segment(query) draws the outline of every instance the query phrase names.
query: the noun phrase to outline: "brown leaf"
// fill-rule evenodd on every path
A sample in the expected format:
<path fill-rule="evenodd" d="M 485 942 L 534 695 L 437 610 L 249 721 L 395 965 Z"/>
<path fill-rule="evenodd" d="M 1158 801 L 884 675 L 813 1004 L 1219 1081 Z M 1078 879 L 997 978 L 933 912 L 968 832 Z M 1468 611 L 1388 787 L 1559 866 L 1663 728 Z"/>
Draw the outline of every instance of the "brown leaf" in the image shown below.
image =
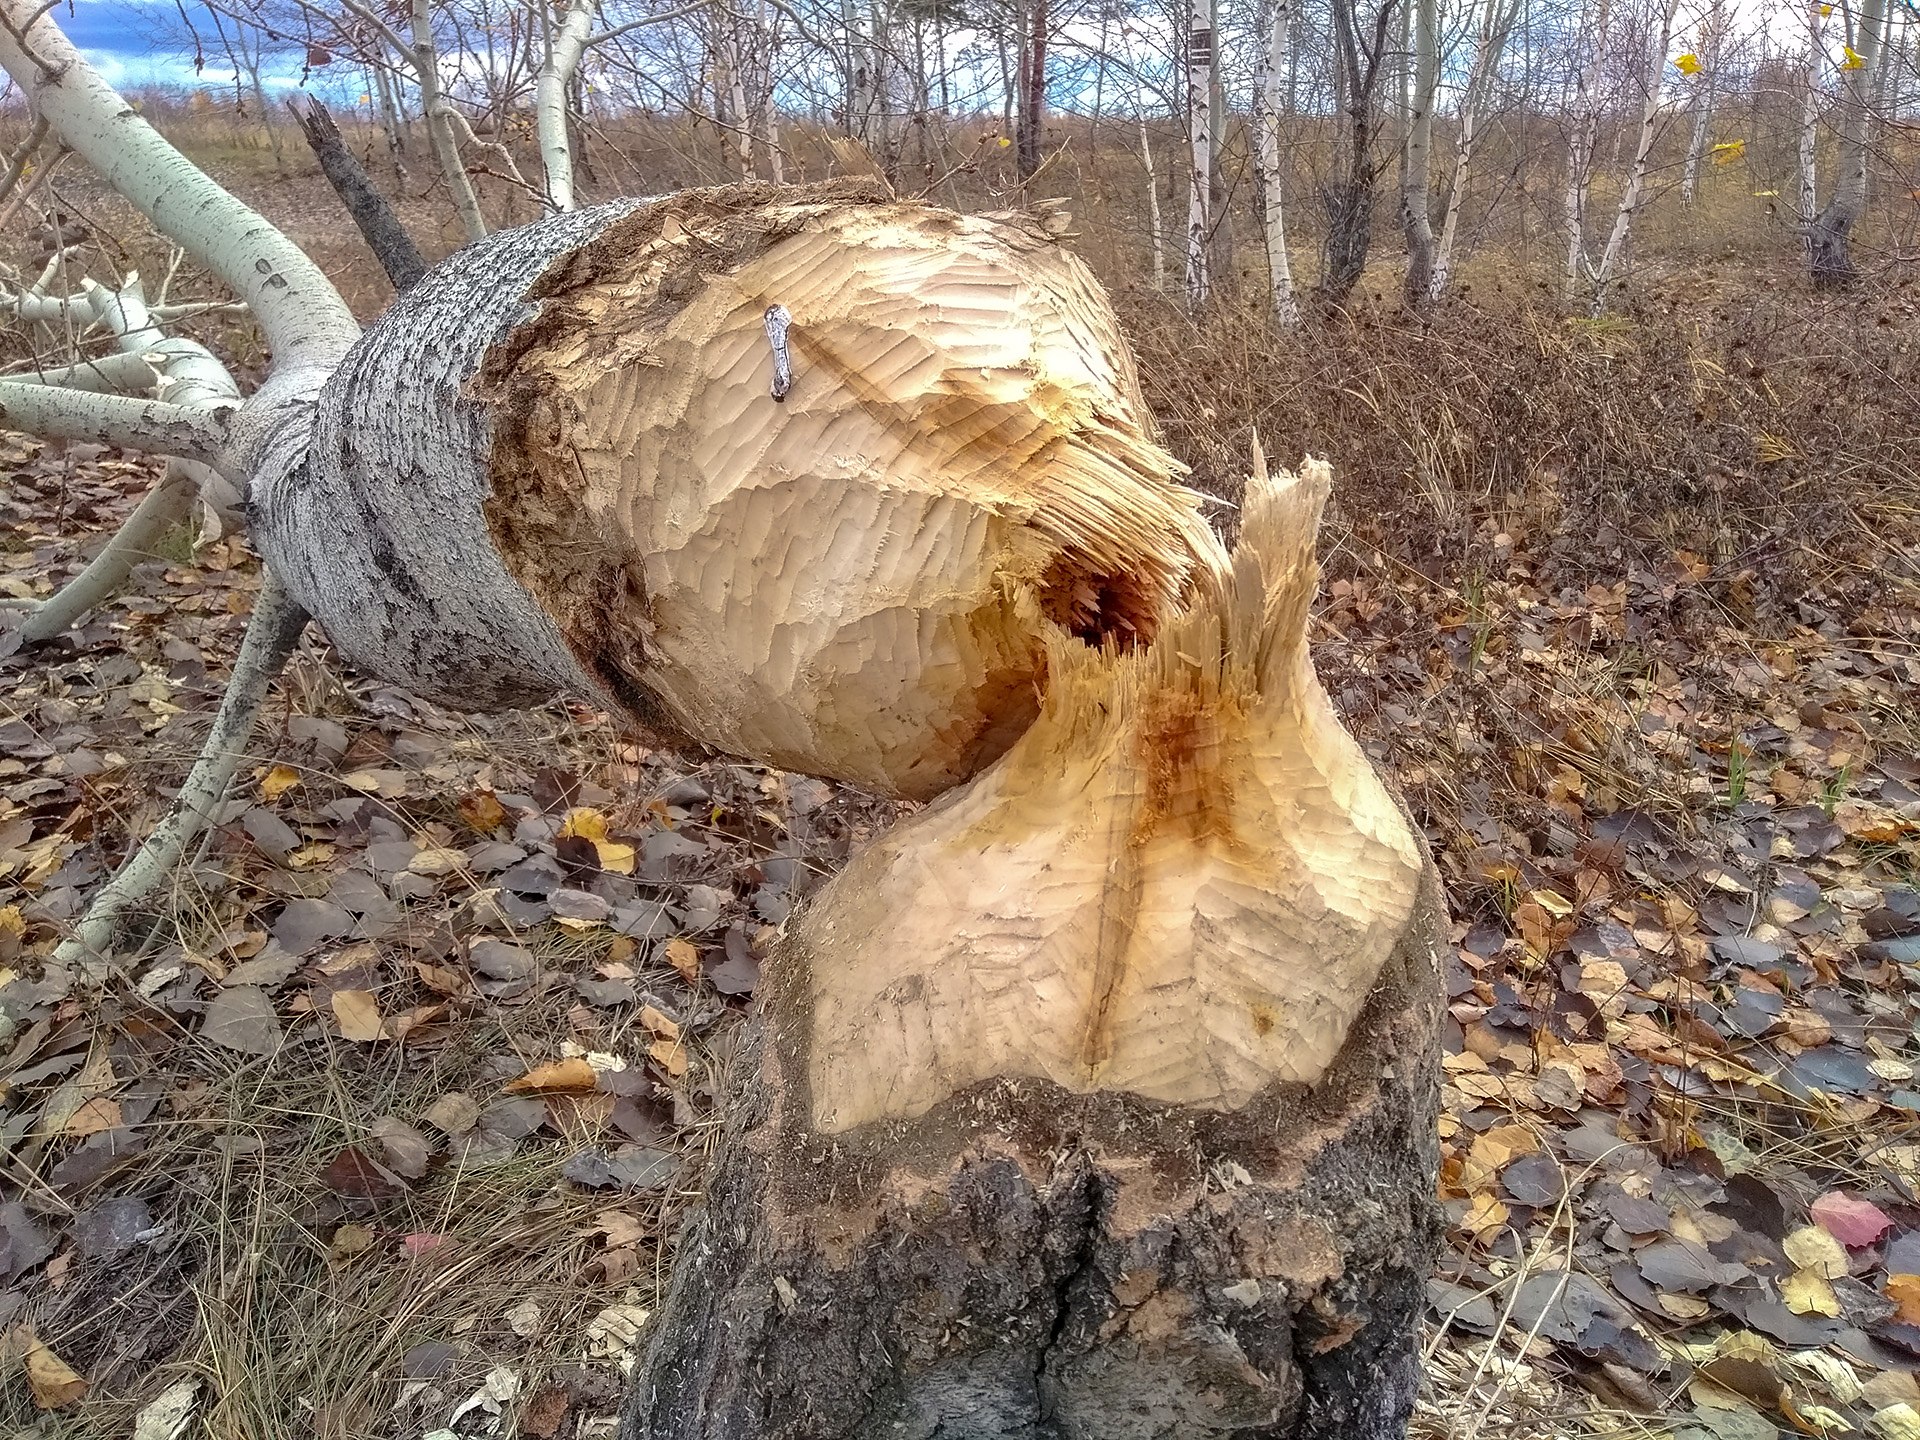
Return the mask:
<path fill-rule="evenodd" d="M 368 1043 L 388 1038 L 377 1001 L 372 993 L 364 990 L 339 990 L 332 993 L 330 1003 L 342 1037 L 350 1041 Z"/>
<path fill-rule="evenodd" d="M 538 1392 L 523 1409 L 520 1416 L 520 1429 L 540 1440 L 549 1440 L 557 1433 L 569 1410 L 570 1400 L 567 1390 L 561 1386 L 547 1386 Z"/>
<path fill-rule="evenodd" d="M 342 1149 L 321 1173 L 321 1180 L 334 1192 L 347 1197 L 380 1200 L 403 1194 L 407 1188 L 400 1178 L 355 1147 L 349 1146 Z"/>
<path fill-rule="evenodd" d="M 690 984 L 697 983 L 700 977 L 700 956 L 698 948 L 685 938 L 676 937 L 668 940 L 665 947 L 666 957 L 675 970 Z"/>
<path fill-rule="evenodd" d="M 380 1144 L 386 1165 L 402 1177 L 413 1180 L 421 1179 L 429 1168 L 433 1145 L 419 1130 L 394 1116 L 388 1115 L 375 1120 L 369 1127 L 368 1135 Z"/>
<path fill-rule="evenodd" d="M 474 830 L 483 834 L 489 834 L 508 821 L 508 814 L 492 790 L 475 790 L 461 799 L 457 808 L 462 819 Z"/>
<path fill-rule="evenodd" d="M 586 1059 L 575 1057 L 539 1065 L 503 1087 L 503 1093 L 587 1092 L 596 1089 L 596 1073 Z"/>
<path fill-rule="evenodd" d="M 282 1042 L 283 1031 L 267 993 L 257 987 L 239 986 L 223 990 L 209 1003 L 199 1028 L 202 1038 L 229 1049 L 249 1054 L 267 1056 L 276 1053 Z"/>
<path fill-rule="evenodd" d="M 22 1356 L 29 1389 L 34 1405 L 43 1412 L 60 1409 L 84 1397 L 88 1389 L 87 1381 L 41 1341 L 28 1326 L 17 1326 L 9 1334 L 7 1348 Z"/>

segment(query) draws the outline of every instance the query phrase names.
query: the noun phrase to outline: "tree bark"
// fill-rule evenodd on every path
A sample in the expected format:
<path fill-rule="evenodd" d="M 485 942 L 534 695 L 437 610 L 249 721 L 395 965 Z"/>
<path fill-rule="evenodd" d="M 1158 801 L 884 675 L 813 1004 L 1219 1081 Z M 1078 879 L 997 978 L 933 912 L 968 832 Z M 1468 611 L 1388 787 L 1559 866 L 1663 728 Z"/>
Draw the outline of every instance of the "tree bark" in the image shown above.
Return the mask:
<path fill-rule="evenodd" d="M 761 1012 L 729 1069 L 732 1119 L 625 1416 L 624 1440 L 1226 1440 L 1398 1440 L 1418 1388 L 1418 1322 L 1439 1233 L 1436 1208 L 1440 909 L 1430 864 L 1313 681 L 1304 646 L 1313 529 L 1326 471 L 1271 492 L 1256 478 L 1230 580 L 1133 657 L 1058 642 L 1044 714 L 999 765 L 882 837 L 789 925 L 767 965 Z"/>
<path fill-rule="evenodd" d="M 1284 212 L 1284 160 L 1282 148 L 1281 119 L 1286 91 L 1285 65 L 1290 53 L 1290 25 L 1293 0 L 1275 0 L 1268 24 L 1268 45 L 1256 85 L 1256 116 L 1263 230 L 1269 273 L 1269 291 L 1274 321 L 1281 329 L 1296 329 L 1300 318 L 1286 236 Z"/>
<path fill-rule="evenodd" d="M 1431 222 L 1431 161 L 1434 111 L 1439 81 L 1439 0 L 1408 0 L 1411 16 L 1410 28 L 1413 57 L 1406 140 L 1403 152 L 1401 198 L 1402 223 L 1408 250 L 1408 260 L 1402 294 L 1408 307 L 1419 308 L 1427 304 L 1435 265 L 1436 241 Z"/>
<path fill-rule="evenodd" d="M 306 96 L 301 103 L 289 102 L 308 142 L 329 181 L 398 294 L 412 287 L 425 272 L 427 265 L 387 199 L 377 191 L 363 166 L 347 147 L 328 110 L 316 97 Z"/>
<path fill-rule="evenodd" d="M 1342 305 L 1362 278 L 1370 249 L 1377 183 L 1381 162 L 1373 155 L 1380 124 L 1379 82 L 1398 0 L 1382 0 L 1373 18 L 1371 38 L 1363 32 L 1357 0 L 1334 0 L 1331 8 L 1338 131 L 1333 172 L 1321 187 L 1327 221 L 1322 268 L 1317 288 L 1322 301 Z"/>
<path fill-rule="evenodd" d="M 1175 465 L 1157 446 L 1115 318 L 1088 272 L 1032 217 L 954 217 L 860 180 L 798 190 L 750 185 L 559 215 L 455 253 L 373 324 L 322 394 L 304 468 L 256 482 L 254 537 L 293 593 L 360 667 L 469 708 L 584 693 L 661 736 L 923 799 L 957 782 L 1003 751 L 1031 718 L 1042 655 L 1027 605 L 1091 635 L 1132 644 L 1185 589 L 1210 540 L 1193 494 L 1170 484 Z M 777 302 L 790 312 L 794 389 L 776 401 L 763 312 Z M 875 553 L 855 566 L 845 547 L 864 544 Z"/>
<path fill-rule="evenodd" d="M 1884 38 L 1885 0 L 1862 0 L 1852 52 L 1843 70 L 1838 171 L 1832 196 L 1809 226 L 1809 248 L 1813 283 L 1823 288 L 1845 287 L 1858 278 L 1850 253 L 1850 234 L 1866 207 L 1869 134 L 1874 117 L 1872 101 Z"/>
<path fill-rule="evenodd" d="M 1186 284 L 1189 307 L 1196 310 L 1206 303 L 1211 290 L 1210 242 L 1213 223 L 1211 198 L 1214 161 L 1213 75 L 1215 59 L 1211 0 L 1193 0 L 1189 9 L 1186 63 L 1190 164 L 1188 217 L 1186 237 Z"/>

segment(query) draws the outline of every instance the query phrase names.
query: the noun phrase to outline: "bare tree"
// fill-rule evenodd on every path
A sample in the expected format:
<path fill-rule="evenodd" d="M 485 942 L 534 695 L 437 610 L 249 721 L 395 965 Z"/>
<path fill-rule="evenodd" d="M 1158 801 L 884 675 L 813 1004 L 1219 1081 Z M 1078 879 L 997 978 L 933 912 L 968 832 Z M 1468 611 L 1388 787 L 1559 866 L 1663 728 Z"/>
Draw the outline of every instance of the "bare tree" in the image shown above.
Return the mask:
<path fill-rule="evenodd" d="M 1408 254 L 1403 290 L 1407 305 L 1418 307 L 1428 302 L 1435 265 L 1436 240 L 1431 223 L 1431 162 L 1434 110 L 1438 95 L 1440 68 L 1440 0 L 1403 0 L 1411 50 L 1407 70 L 1405 130 L 1401 172 L 1401 216 Z"/>
<path fill-rule="evenodd" d="M 1187 107 L 1190 159 L 1189 203 L 1186 236 L 1186 284 L 1189 306 L 1197 310 L 1208 300 L 1211 290 L 1212 193 L 1215 149 L 1213 96 L 1214 92 L 1215 38 L 1212 0 L 1190 0 L 1186 53 Z"/>
<path fill-rule="evenodd" d="M 1436 247 L 1428 298 L 1435 302 L 1443 296 L 1450 283 L 1467 183 L 1484 115 L 1489 106 L 1508 41 L 1520 14 L 1523 0 L 1484 0 L 1479 9 L 1474 54 L 1457 115 L 1458 130 L 1442 230 Z"/>
<path fill-rule="evenodd" d="M 1284 209 L 1284 177 L 1281 118 L 1285 106 L 1293 0 L 1273 0 L 1268 23 L 1268 43 L 1258 78 L 1256 100 L 1263 231 L 1269 274 L 1271 304 L 1276 324 L 1285 330 L 1297 327 L 1300 318 L 1287 243 Z"/>
<path fill-rule="evenodd" d="M 1331 0 L 1336 138 L 1332 172 L 1321 188 L 1327 224 L 1318 294 L 1326 303 L 1343 304 L 1363 276 L 1371 244 L 1374 209 L 1379 177 L 1387 162 L 1378 141 L 1385 122 L 1380 91 L 1386 77 L 1399 0 L 1376 0 L 1371 16 L 1362 13 L 1363 0 Z"/>
<path fill-rule="evenodd" d="M 1852 283 L 1857 274 L 1850 252 L 1850 234 L 1867 206 L 1869 152 L 1876 115 L 1874 104 L 1877 77 L 1883 56 L 1886 15 L 1885 0 L 1861 0 L 1856 14 L 1850 14 L 1839 96 L 1839 152 L 1833 193 L 1808 227 L 1812 280 L 1821 287 L 1839 287 Z"/>
<path fill-rule="evenodd" d="M 1623 184 L 1608 239 L 1598 264 L 1590 268 L 1588 277 L 1592 286 L 1592 307 L 1596 313 L 1604 306 L 1607 293 L 1623 260 L 1635 216 L 1643 202 L 1650 159 L 1666 107 L 1663 82 L 1679 0 L 1661 0 L 1657 23 L 1647 51 L 1641 78 L 1642 106 L 1635 151 Z"/>

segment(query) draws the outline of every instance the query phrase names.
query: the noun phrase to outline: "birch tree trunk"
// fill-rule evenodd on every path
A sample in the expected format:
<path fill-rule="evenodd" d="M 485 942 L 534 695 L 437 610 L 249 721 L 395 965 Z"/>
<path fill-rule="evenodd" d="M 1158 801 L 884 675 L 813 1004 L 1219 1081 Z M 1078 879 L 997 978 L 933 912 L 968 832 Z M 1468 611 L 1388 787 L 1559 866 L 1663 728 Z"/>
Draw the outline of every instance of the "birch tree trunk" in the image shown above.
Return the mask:
<path fill-rule="evenodd" d="M 1189 205 L 1186 238 L 1186 285 L 1189 307 L 1197 311 L 1206 303 L 1211 291 L 1210 241 L 1213 226 L 1211 198 L 1214 161 L 1213 100 L 1214 38 L 1211 0 L 1191 0 L 1188 16 L 1186 75 L 1190 161 Z"/>
<path fill-rule="evenodd" d="M 469 243 L 484 237 L 489 231 L 460 152 L 458 134 L 439 77 L 439 52 L 432 28 L 431 0 L 413 0 L 411 57 L 420 91 L 422 110 L 436 161 L 446 180 L 455 209 Z"/>
<path fill-rule="evenodd" d="M 1810 258 L 1812 251 L 1812 226 L 1818 212 L 1817 187 L 1817 154 L 1820 69 L 1823 46 L 1823 17 L 1820 12 L 1821 0 L 1808 0 L 1806 13 L 1808 37 L 1801 119 L 1798 138 L 1798 214 L 1805 246 Z"/>
<path fill-rule="evenodd" d="M 1586 269 L 1586 219 L 1599 127 L 1599 87 L 1605 61 L 1609 26 L 1609 0 L 1601 0 L 1582 35 L 1586 61 L 1575 69 L 1575 89 L 1569 108 L 1567 178 L 1563 201 L 1563 217 L 1566 236 L 1565 278 L 1570 296 L 1578 292 Z"/>
<path fill-rule="evenodd" d="M 1300 319 L 1287 244 L 1284 211 L 1284 163 L 1280 122 L 1286 94 L 1287 61 L 1290 55 L 1290 25 L 1293 0 L 1275 0 L 1269 22 L 1268 45 L 1257 81 L 1257 123 L 1264 239 L 1270 278 L 1270 297 L 1275 323 L 1284 330 L 1296 329 Z"/>
<path fill-rule="evenodd" d="M 1636 147 L 1602 258 L 1592 277 L 1593 288 L 1592 309 L 1597 314 L 1605 305 L 1607 287 L 1612 283 L 1625 252 L 1635 214 L 1641 203 L 1650 156 L 1658 135 L 1664 75 L 1678 0 L 1667 0 L 1658 36 L 1649 53 L 1643 79 L 1645 92 Z"/>
<path fill-rule="evenodd" d="M 1721 54 L 1727 19 L 1721 0 L 1714 0 L 1702 25 L 1696 56 L 1700 68 L 1696 73 L 1693 126 L 1690 134 L 1682 180 L 1682 201 L 1690 207 L 1693 203 L 1711 132 Z"/>
<path fill-rule="evenodd" d="M 1875 116 L 1872 102 L 1876 76 L 1882 56 L 1886 13 L 1884 0 L 1861 0 L 1851 55 L 1842 70 L 1838 164 L 1833 194 L 1809 226 L 1809 242 L 1812 279 L 1816 286 L 1828 288 L 1849 286 L 1857 277 L 1849 245 L 1852 230 L 1865 209 L 1868 184 L 1869 141 Z"/>
<path fill-rule="evenodd" d="M 598 0 L 571 0 L 559 29 L 552 32 L 538 73 L 535 98 L 536 122 L 544 174 L 543 214 L 575 209 L 572 147 L 568 122 L 568 95 L 598 9 Z"/>
<path fill-rule="evenodd" d="M 1430 201 L 1433 116 L 1439 80 L 1439 0 L 1407 0 L 1410 19 L 1411 61 L 1406 140 L 1403 152 L 1401 195 L 1402 222 L 1408 250 L 1408 263 L 1402 289 L 1407 305 L 1421 307 L 1428 301 L 1435 262 L 1435 237 L 1431 226 Z"/>
<path fill-rule="evenodd" d="M 1154 158 L 1151 150 L 1146 115 L 1143 108 L 1138 118 L 1138 125 L 1141 159 L 1145 175 L 1152 262 L 1152 284 L 1156 292 L 1164 292 L 1166 280 L 1166 252 L 1165 233 Z"/>
<path fill-rule="evenodd" d="M 1521 0 L 1485 0 L 1481 13 L 1475 56 L 1460 108 L 1459 128 L 1443 226 L 1436 248 L 1433 274 L 1429 284 L 1429 302 L 1438 302 L 1450 284 L 1462 210 L 1482 115 L 1488 106 L 1511 33 L 1519 15 Z"/>

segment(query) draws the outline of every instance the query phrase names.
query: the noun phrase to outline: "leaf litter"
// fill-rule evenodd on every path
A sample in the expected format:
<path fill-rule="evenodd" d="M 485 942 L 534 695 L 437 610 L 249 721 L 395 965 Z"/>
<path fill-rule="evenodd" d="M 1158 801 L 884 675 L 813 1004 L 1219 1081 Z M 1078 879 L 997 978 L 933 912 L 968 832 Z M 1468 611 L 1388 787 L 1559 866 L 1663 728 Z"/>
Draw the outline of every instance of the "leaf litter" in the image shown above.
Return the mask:
<path fill-rule="evenodd" d="M 97 982 L 47 960 L 63 926 L 157 816 L 204 730 L 258 581 L 252 561 L 230 540 L 139 569 L 126 594 L 35 654 L 0 663 L 0 1084 L 13 1190 L 0 1206 L 0 1319 L 8 1358 L 0 1425 L 23 1430 L 49 1404 L 100 1433 L 163 1433 L 212 1407 L 227 1424 L 359 1436 L 464 1435 L 498 1411 L 535 1436 L 591 1434 L 613 1414 L 714 1131 L 713 1082 L 779 919 L 892 812 L 814 780 L 651 752 L 569 705 L 504 717 L 459 717 L 341 671 L 315 637 L 298 652 L 205 853 L 180 871 L 145 957 Z M 1442 1138 L 1448 1249 L 1430 1289 L 1429 1383 L 1415 1433 L 1633 1433 L 1693 1440 L 1787 1434 L 1920 1437 L 1920 1093 L 1913 993 L 1920 980 L 1920 754 L 1911 699 L 1920 683 L 1915 612 L 1857 588 L 1771 597 L 1764 576 L 1681 552 L 1601 578 L 1559 575 L 1553 540 L 1483 535 L 1493 565 L 1467 582 L 1383 563 L 1336 566 L 1314 637 L 1330 692 L 1426 828 L 1455 914 Z M 59 485 L 88 488 L 102 529 L 134 504 L 152 469 L 98 452 L 75 466 L 26 449 L 14 510 L 35 537 L 0 568 L 42 591 L 75 563 L 45 514 Z"/>

